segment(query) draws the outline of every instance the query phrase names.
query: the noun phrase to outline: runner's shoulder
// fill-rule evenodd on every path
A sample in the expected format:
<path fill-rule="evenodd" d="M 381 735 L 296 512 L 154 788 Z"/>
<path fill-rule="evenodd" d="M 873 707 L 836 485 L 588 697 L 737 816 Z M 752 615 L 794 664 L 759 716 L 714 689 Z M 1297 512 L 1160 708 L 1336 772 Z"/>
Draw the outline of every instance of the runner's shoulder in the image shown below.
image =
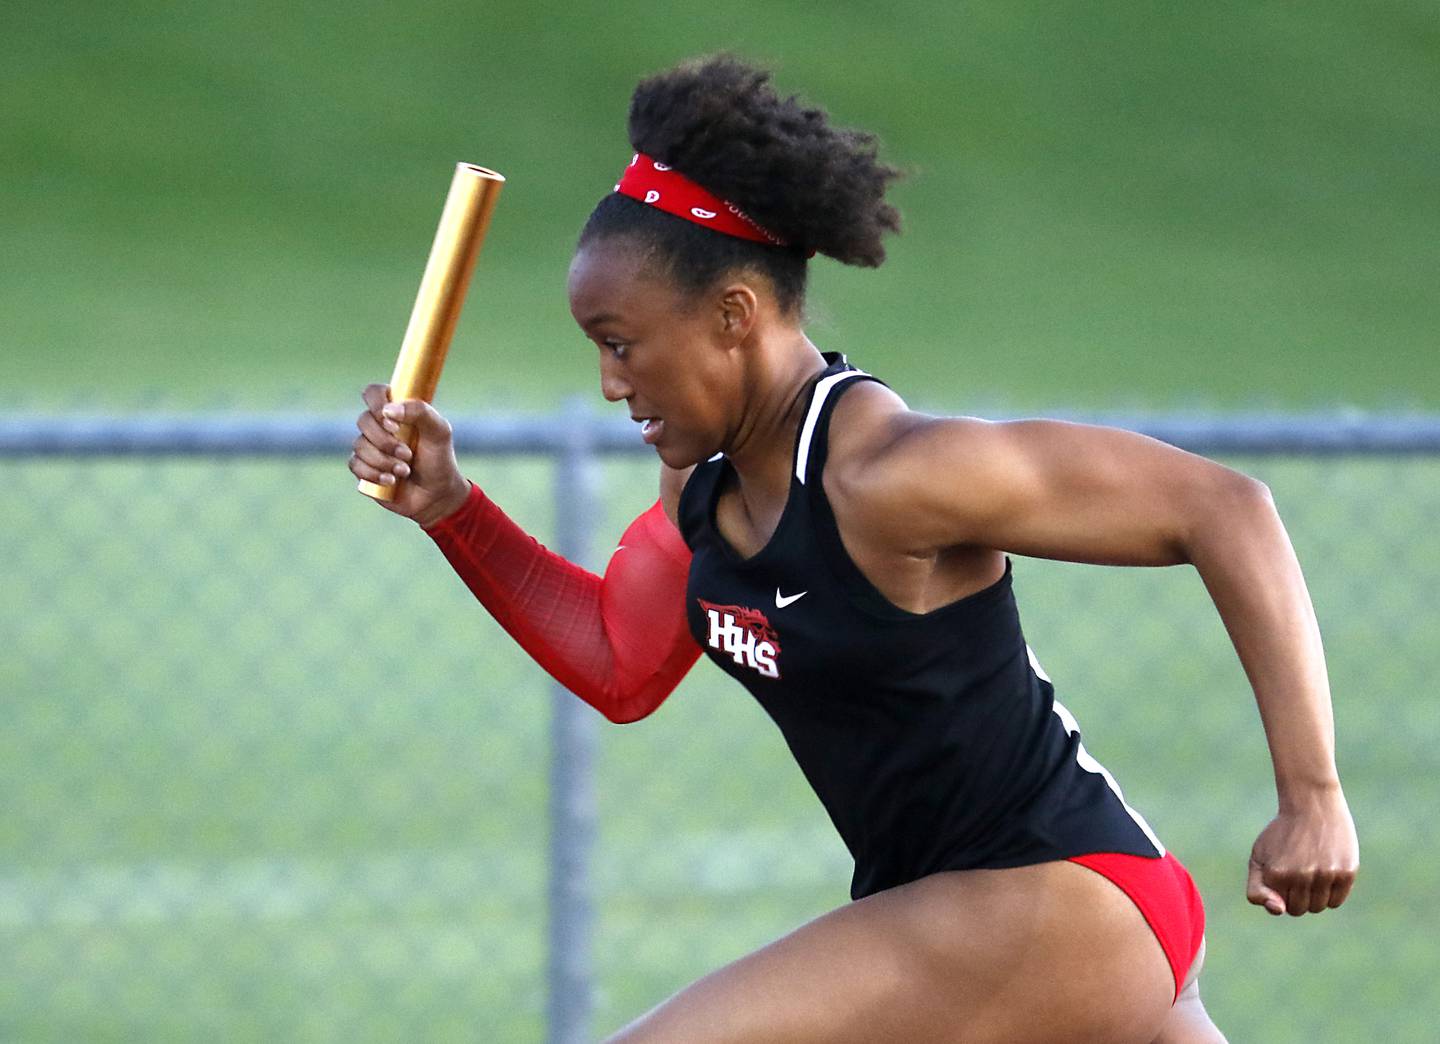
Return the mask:
<path fill-rule="evenodd" d="M 844 488 L 870 487 L 884 480 L 898 462 L 898 457 L 913 440 L 908 436 L 933 418 L 910 409 L 901 396 L 886 385 L 873 381 L 858 381 L 836 402 L 829 426 L 825 470 L 827 488 Z"/>
<path fill-rule="evenodd" d="M 937 483 L 956 479 L 966 456 L 966 446 L 983 437 L 991 422 L 971 417 L 937 416 L 911 410 L 900 396 L 884 385 L 868 381 L 859 383 L 837 402 L 831 423 L 824 481 L 826 492 L 837 512 L 864 524 L 875 524 L 903 539 L 912 519 L 907 514 L 930 499 L 927 495 Z"/>

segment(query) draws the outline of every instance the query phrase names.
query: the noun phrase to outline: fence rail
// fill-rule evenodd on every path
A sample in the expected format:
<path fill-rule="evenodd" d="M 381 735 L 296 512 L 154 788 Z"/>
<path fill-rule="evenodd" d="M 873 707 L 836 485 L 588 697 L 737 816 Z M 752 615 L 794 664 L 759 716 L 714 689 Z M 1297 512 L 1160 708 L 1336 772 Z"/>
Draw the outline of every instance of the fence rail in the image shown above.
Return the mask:
<path fill-rule="evenodd" d="M 35 415 L 0 420 L 0 452 L 12 456 L 273 456 L 329 454 L 350 445 L 356 434 L 354 415 L 327 417 L 257 414 L 130 416 Z M 1386 415 L 1349 411 L 1340 413 L 1227 415 L 1055 413 L 1052 418 L 1129 429 L 1195 452 L 1221 454 L 1288 455 L 1293 454 L 1429 454 L 1440 452 L 1440 414 Z M 572 451 L 578 438 L 594 452 L 608 454 L 649 454 L 631 422 L 601 416 L 579 401 L 558 414 L 458 416 L 451 419 L 457 449 L 494 455 L 561 455 Z"/>
<path fill-rule="evenodd" d="M 596 717 L 562 688 L 555 685 L 551 691 L 549 795 L 547 1039 L 567 1044 L 588 1039 L 596 997 L 592 934 L 595 918 L 591 864 L 597 828 Z M 0 459 L 13 468 L 29 459 L 192 458 L 308 458 L 346 454 L 356 436 L 354 416 L 243 415 L 80 416 L 34 414 L 0 419 Z M 1218 456 L 1297 457 L 1440 458 L 1440 414 L 1382 415 L 1340 412 L 1297 415 L 1166 415 L 1064 414 L 1062 418 L 1138 431 L 1192 451 Z M 601 457 L 649 455 L 634 426 L 576 403 L 555 414 L 451 417 L 457 450 L 490 456 L 545 457 L 554 464 L 551 494 L 555 522 L 554 547 L 563 554 L 584 562 L 601 512 L 597 470 Z M 5 973 L 0 971 L 0 1030 L 5 1026 Z"/>

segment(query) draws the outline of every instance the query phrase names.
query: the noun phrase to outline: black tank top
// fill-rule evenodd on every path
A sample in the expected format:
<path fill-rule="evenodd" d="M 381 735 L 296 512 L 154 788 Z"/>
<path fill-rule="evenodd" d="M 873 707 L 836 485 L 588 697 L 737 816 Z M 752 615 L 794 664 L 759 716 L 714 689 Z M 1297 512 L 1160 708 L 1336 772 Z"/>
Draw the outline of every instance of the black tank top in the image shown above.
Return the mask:
<path fill-rule="evenodd" d="M 775 722 L 856 862 L 850 894 L 855 899 L 945 869 L 1012 867 L 1105 850 L 1159 858 L 1165 850 L 1141 816 L 1126 804 L 1111 775 L 1084 751 L 1077 728 L 1024 639 L 1012 590 L 1010 559 L 993 585 L 923 615 L 897 608 L 864 577 L 844 548 L 821 482 L 831 413 L 843 391 L 870 377 L 836 353 L 825 353 L 828 366 L 813 383 L 796 440 L 788 499 L 772 538 L 754 557 L 742 558 L 719 533 L 714 518 L 718 495 L 733 480 L 731 463 L 721 453 L 694 468 L 678 506 L 681 530 L 693 553 L 686 594 L 689 629 L 708 656 L 749 690 Z"/>

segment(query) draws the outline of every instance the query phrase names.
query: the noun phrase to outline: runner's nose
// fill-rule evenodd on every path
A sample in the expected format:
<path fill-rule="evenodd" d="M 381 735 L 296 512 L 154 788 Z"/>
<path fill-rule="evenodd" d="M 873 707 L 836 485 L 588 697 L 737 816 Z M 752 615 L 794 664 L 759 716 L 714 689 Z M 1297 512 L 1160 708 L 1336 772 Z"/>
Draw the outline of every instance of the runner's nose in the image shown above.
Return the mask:
<path fill-rule="evenodd" d="M 602 395 L 610 402 L 617 402 L 633 396 L 633 389 L 628 381 L 620 371 L 619 363 L 607 354 L 602 352 L 600 362 L 600 379 Z"/>

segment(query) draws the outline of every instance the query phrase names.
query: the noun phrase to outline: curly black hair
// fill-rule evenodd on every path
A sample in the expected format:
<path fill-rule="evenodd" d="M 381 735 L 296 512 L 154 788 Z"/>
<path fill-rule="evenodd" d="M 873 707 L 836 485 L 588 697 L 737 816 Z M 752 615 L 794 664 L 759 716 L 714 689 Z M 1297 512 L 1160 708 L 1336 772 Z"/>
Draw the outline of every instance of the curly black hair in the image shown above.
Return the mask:
<path fill-rule="evenodd" d="M 876 267 L 886 258 L 882 235 L 900 230 L 900 212 L 883 198 L 888 182 L 902 176 L 901 169 L 878 161 L 876 136 L 861 130 L 831 126 L 823 109 L 802 105 L 795 95 L 781 99 L 770 84 L 771 73 L 726 53 L 688 60 L 638 83 L 628 112 L 631 147 L 671 167 L 742 210 L 790 245 L 781 247 L 718 233 L 615 192 L 602 198 L 587 219 L 576 248 L 609 236 L 627 236 L 641 244 L 659 269 L 685 291 L 700 292 L 736 268 L 757 270 L 770 278 L 781 310 L 788 315 L 803 310 L 807 271 L 806 252 L 812 249 L 847 264 Z"/>

